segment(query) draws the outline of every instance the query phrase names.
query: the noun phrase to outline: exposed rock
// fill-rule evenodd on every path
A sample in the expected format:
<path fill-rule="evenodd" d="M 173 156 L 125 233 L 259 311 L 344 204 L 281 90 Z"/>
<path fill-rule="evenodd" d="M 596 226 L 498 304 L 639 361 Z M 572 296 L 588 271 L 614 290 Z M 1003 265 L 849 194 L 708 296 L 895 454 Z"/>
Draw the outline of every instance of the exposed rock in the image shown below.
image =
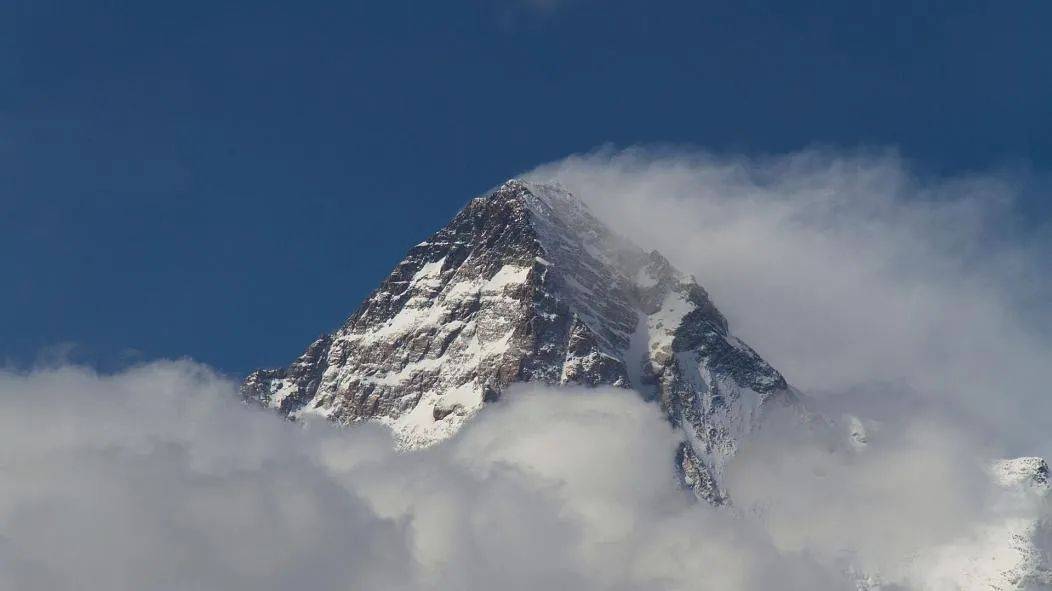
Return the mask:
<path fill-rule="evenodd" d="M 670 421 L 683 430 L 685 442 L 676 459 L 685 482 L 700 496 L 718 502 L 724 497 L 718 483 L 722 468 L 742 437 L 755 428 L 769 405 L 795 403 L 796 395 L 780 374 L 728 330 L 727 321 L 692 277 L 679 273 L 659 252 L 646 252 L 609 230 L 577 199 L 561 187 L 510 180 L 487 196 L 474 199 L 446 226 L 413 249 L 339 330 L 314 342 L 304 355 L 286 369 L 254 371 L 243 384 L 243 395 L 294 418 L 311 413 L 344 424 L 373 419 L 390 425 L 405 448 L 422 447 L 452 435 L 484 404 L 498 399 L 506 386 L 517 381 L 633 388 L 647 399 L 657 399 Z"/>

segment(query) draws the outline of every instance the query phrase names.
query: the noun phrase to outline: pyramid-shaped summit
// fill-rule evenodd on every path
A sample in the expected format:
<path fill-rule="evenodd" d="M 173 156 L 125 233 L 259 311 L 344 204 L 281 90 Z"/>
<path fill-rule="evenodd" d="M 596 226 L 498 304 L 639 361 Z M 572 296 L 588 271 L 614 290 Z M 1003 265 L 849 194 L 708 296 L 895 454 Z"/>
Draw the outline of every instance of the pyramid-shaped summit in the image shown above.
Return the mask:
<path fill-rule="evenodd" d="M 498 399 L 509 384 L 521 382 L 620 386 L 637 390 L 644 397 L 657 400 L 671 421 L 685 432 L 685 441 L 678 459 L 684 478 L 699 494 L 718 501 L 721 495 L 715 481 L 740 438 L 753 429 L 767 407 L 797 400 L 782 376 L 728 330 L 727 322 L 693 278 L 679 272 L 658 252 L 647 252 L 609 230 L 580 201 L 561 186 L 510 180 L 486 196 L 475 198 L 446 226 L 413 248 L 340 329 L 314 342 L 289 368 L 255 371 L 244 382 L 243 394 L 292 418 L 318 414 L 343 424 L 372 419 L 389 425 L 406 448 L 421 447 L 451 436 L 487 402 Z"/>

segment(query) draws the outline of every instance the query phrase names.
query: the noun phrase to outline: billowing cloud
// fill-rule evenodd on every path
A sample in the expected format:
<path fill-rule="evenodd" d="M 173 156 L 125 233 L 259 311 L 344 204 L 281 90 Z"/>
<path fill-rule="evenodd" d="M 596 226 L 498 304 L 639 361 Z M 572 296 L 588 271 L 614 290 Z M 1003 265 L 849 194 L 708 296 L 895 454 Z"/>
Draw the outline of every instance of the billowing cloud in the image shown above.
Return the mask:
<path fill-rule="evenodd" d="M 104 377 L 82 369 L 67 367 L 25 375 L 0 374 L 0 399 L 7 409 L 0 419 L 0 587 L 7 589 L 286 589 L 308 580 L 324 588 L 395 588 L 407 579 L 400 559 L 407 551 L 399 524 L 379 518 L 320 465 L 312 451 L 319 437 L 246 409 L 236 402 L 233 385 L 202 367 L 186 363 L 160 363 Z"/>
<path fill-rule="evenodd" d="M 395 453 L 387 430 L 372 424 L 342 431 L 324 423 L 295 425 L 237 401 L 236 384 L 190 362 L 158 362 L 108 376 L 69 366 L 24 374 L 0 373 L 0 397 L 6 410 L 0 419 L 0 588 L 11 589 L 352 589 L 694 589 L 699 578 L 720 589 L 763 589 L 777 582 L 785 589 L 829 588 L 839 578 L 795 551 L 780 552 L 761 529 L 691 500 L 675 486 L 672 460 L 677 438 L 657 409 L 628 391 L 513 389 L 505 401 L 489 408 L 454 440 L 417 453 Z"/>
<path fill-rule="evenodd" d="M 1052 454 L 1052 401 L 1046 364 L 1052 357 L 1052 277 L 1049 273 L 1050 249 L 1020 219 L 1017 196 L 1024 187 L 1022 177 L 999 173 L 942 178 L 920 176 L 892 152 L 805 151 L 777 157 L 750 158 L 665 149 L 600 150 L 540 167 L 529 176 L 560 181 L 585 199 L 604 220 L 645 247 L 657 248 L 685 271 L 693 272 L 731 322 L 732 328 L 800 388 L 815 396 L 840 395 L 838 403 L 878 415 L 916 413 L 919 404 L 931 412 L 946 413 L 949 406 L 972 417 L 974 430 L 1005 454 Z"/>
<path fill-rule="evenodd" d="M 157 362 L 107 376 L 71 366 L 0 376 L 0 471 L 0 588 L 9 589 L 436 589 L 807 589 L 850 589 L 852 568 L 881 568 L 896 581 L 913 581 L 916 553 L 948 545 L 988 521 L 989 484 L 966 436 L 950 427 L 915 424 L 873 438 L 871 450 L 860 454 L 827 439 L 820 428 L 781 432 L 777 422 L 730 466 L 728 478 L 737 506 L 719 509 L 693 501 L 676 486 L 672 458 L 678 438 L 657 408 L 627 390 L 516 387 L 498 404 L 488 407 L 454 439 L 419 452 L 397 453 L 385 428 L 368 424 L 340 430 L 324 422 L 296 425 L 238 401 L 235 384 L 191 362 Z"/>

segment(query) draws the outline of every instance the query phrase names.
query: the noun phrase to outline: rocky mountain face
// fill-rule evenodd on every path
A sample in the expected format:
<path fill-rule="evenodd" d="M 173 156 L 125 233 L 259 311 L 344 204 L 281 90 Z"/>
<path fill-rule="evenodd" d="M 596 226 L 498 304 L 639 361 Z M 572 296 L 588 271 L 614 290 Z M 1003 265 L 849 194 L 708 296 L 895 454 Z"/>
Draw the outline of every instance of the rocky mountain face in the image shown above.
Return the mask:
<path fill-rule="evenodd" d="M 729 331 L 727 322 L 695 279 L 678 271 L 657 251 L 646 252 L 609 230 L 583 203 L 560 186 L 511 180 L 486 196 L 475 198 L 446 226 L 413 248 L 341 328 L 311 344 L 303 355 L 286 368 L 253 372 L 242 385 L 243 395 L 294 419 L 317 414 L 342 424 L 371 419 L 391 426 L 404 448 L 422 447 L 451 436 L 486 403 L 499 399 L 510 384 L 522 382 L 623 386 L 655 400 L 685 436 L 677 460 L 684 481 L 701 497 L 720 503 L 719 475 L 741 438 L 754 429 L 769 406 L 795 404 L 798 396 L 781 375 Z"/>

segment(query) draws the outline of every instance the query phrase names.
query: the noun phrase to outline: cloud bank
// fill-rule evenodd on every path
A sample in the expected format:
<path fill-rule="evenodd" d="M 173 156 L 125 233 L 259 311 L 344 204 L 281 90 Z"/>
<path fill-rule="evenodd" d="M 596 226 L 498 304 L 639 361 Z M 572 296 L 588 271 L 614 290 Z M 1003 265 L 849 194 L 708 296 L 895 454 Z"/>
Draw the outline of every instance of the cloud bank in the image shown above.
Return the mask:
<path fill-rule="evenodd" d="M 342 431 L 320 422 L 301 427 L 237 401 L 236 385 L 191 362 L 157 362 L 110 376 L 71 366 L 24 374 L 0 373 L 0 396 L 6 409 L 0 420 L 0 587 L 7 589 L 438 589 L 692 589 L 699 577 L 718 589 L 762 589 L 778 582 L 788 589 L 826 588 L 838 580 L 804 556 L 779 551 L 761 529 L 691 501 L 674 484 L 672 457 L 678 440 L 657 409 L 628 392 L 612 389 L 573 392 L 519 388 L 448 443 L 414 454 L 395 454 L 388 431 L 372 424 Z"/>
<path fill-rule="evenodd" d="M 879 570 L 889 581 L 920 585 L 936 560 L 915 558 L 967 538 L 1003 516 L 989 512 L 992 487 L 964 432 L 925 421 L 887 428 L 863 454 L 839 444 L 833 433 L 780 429 L 776 423 L 729 466 L 728 480 L 737 507 L 721 510 L 693 501 L 676 486 L 672 460 L 678 440 L 657 407 L 624 390 L 515 387 L 502 402 L 487 408 L 453 440 L 415 453 L 396 453 L 388 430 L 373 424 L 340 430 L 324 422 L 298 426 L 237 400 L 236 384 L 192 362 L 157 362 L 106 376 L 76 366 L 0 375 L 0 484 L 0 589 L 254 589 L 628 589 L 813 590 L 853 589 L 853 573 Z M 1046 509 L 1035 499 L 1011 506 L 1013 514 L 1030 520 Z"/>

